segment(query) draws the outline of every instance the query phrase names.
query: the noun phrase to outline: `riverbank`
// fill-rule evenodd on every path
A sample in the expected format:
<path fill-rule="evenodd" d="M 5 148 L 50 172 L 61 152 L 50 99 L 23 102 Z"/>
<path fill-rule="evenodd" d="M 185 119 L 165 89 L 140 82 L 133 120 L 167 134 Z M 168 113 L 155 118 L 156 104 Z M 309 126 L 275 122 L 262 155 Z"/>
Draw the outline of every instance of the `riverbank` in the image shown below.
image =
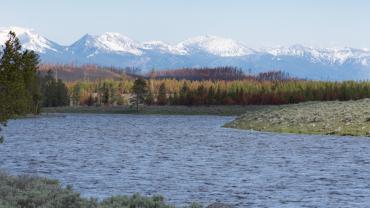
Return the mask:
<path fill-rule="evenodd" d="M 208 115 L 231 116 L 236 116 L 241 115 L 247 111 L 252 111 L 261 108 L 261 106 L 240 106 L 236 105 L 224 106 L 171 106 L 156 106 L 143 106 L 138 113 L 134 109 L 127 106 L 98 106 L 100 107 L 92 106 L 66 107 L 55 107 L 43 108 L 42 111 L 43 114 L 54 113 L 83 113 L 106 114 L 141 114 L 156 115 L 154 114 L 163 115 Z"/>
<path fill-rule="evenodd" d="M 352 136 L 370 136 L 370 99 L 362 99 L 364 100 L 350 101 L 307 102 L 298 104 L 275 106 L 266 106 L 266 107 L 253 110 L 249 110 L 244 114 L 233 121 L 224 125 L 226 127 L 259 131 L 288 133 L 313 134 Z"/>
<path fill-rule="evenodd" d="M 71 186 L 62 187 L 58 181 L 40 177 L 23 175 L 19 176 L 11 176 L 0 171 L 0 207 L 3 208 L 33 207 L 56 208 L 74 207 L 83 208 L 126 208 L 130 207 L 153 208 L 174 208 L 176 207 L 166 202 L 162 196 L 154 196 L 148 197 L 137 194 L 130 196 L 113 196 L 100 201 L 94 198 L 83 198 L 79 193 L 74 191 Z M 184 208 L 203 208 L 202 204 L 192 203 L 189 205 Z M 206 208 L 219 207 L 232 207 L 218 203 L 213 203 Z"/>

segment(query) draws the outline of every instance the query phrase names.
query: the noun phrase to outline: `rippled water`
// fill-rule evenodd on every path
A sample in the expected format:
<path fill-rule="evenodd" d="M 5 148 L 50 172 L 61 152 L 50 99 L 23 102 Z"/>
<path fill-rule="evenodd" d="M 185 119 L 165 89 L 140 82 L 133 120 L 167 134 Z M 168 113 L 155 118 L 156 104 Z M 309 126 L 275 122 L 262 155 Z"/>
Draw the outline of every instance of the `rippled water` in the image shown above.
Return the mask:
<path fill-rule="evenodd" d="M 253 132 L 222 128 L 223 123 L 233 120 L 233 117 L 201 116 L 148 116 L 126 115 L 68 115 L 64 117 L 54 117 L 16 120 L 9 122 L 9 127 L 5 130 L 6 142 L 0 146 L 0 169 L 13 174 L 36 174 L 58 179 L 64 184 L 73 184 L 74 188 L 85 196 L 92 196 L 102 198 L 115 194 L 132 194 L 136 192 L 148 195 L 161 194 L 170 202 L 177 205 L 183 205 L 193 201 L 208 204 L 217 200 L 241 207 L 368 207 L 370 203 L 370 140 L 366 138 L 290 135 Z"/>

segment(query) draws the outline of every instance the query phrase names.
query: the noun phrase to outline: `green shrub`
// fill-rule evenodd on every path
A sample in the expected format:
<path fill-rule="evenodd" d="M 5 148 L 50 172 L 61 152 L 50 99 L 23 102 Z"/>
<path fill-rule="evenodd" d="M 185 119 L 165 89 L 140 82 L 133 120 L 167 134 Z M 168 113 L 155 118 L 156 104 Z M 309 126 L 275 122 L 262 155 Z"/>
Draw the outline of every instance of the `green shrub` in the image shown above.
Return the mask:
<path fill-rule="evenodd" d="M 113 196 L 98 202 L 95 198 L 88 199 L 81 197 L 80 194 L 74 191 L 71 186 L 63 188 L 58 181 L 40 177 L 26 176 L 25 175 L 19 176 L 11 176 L 0 172 L 0 208 L 175 208 L 173 206 L 166 204 L 164 198 L 161 196 L 146 197 L 139 194 L 135 194 L 131 196 Z M 187 208 L 202 208 L 201 205 L 193 203 Z"/>

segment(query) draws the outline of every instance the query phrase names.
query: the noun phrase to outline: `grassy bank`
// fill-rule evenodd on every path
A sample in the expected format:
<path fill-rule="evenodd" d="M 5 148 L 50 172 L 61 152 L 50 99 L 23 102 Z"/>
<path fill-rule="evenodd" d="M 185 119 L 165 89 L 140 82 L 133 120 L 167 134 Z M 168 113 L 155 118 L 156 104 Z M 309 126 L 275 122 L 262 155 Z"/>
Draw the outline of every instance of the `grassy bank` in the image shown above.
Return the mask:
<path fill-rule="evenodd" d="M 132 196 L 115 196 L 99 201 L 97 199 L 89 198 L 89 199 L 81 197 L 79 193 L 73 191 L 71 187 L 63 188 L 57 181 L 38 177 L 22 176 L 10 176 L 4 173 L 0 173 L 0 208 L 34 208 L 38 207 L 47 208 L 174 208 L 174 206 L 167 204 L 161 196 L 146 197 L 136 194 Z M 201 208 L 202 206 L 194 203 L 188 206 L 188 208 Z"/>
<path fill-rule="evenodd" d="M 270 106 L 253 110 L 249 110 L 244 114 L 232 122 L 225 125 L 225 127 L 262 131 L 273 132 L 294 133 L 313 134 L 338 135 L 366 136 L 370 136 L 370 99 L 362 99 L 364 100 L 352 101 L 347 101 L 341 102 L 337 101 L 323 102 L 310 102 L 292 105 Z"/>
<path fill-rule="evenodd" d="M 210 115 L 233 116 L 240 115 L 244 113 L 248 110 L 254 110 L 262 107 L 254 106 L 240 106 L 234 105 L 232 106 L 190 106 L 192 107 L 184 106 L 143 106 L 138 114 L 149 114 L 172 115 Z M 63 107 L 43 108 L 42 112 L 45 113 L 94 113 L 117 114 L 136 114 L 137 112 L 133 109 L 127 106 L 102 106 L 98 107 L 92 106 L 82 106 L 78 107 Z"/>

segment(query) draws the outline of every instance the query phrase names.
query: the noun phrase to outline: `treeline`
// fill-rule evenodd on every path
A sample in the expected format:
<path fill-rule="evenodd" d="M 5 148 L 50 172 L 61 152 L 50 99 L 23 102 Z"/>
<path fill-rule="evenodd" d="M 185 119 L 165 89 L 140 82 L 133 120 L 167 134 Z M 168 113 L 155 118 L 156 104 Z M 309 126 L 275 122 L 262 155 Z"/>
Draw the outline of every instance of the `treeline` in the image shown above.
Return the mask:
<path fill-rule="evenodd" d="M 255 80 L 262 81 L 267 80 L 271 81 L 284 80 L 292 80 L 297 78 L 290 77 L 288 73 L 281 71 L 275 71 L 263 72 L 256 75 L 250 74 L 246 74 L 242 69 L 234 67 L 224 66 L 226 67 L 202 68 L 187 68 L 167 70 L 154 71 L 154 70 L 147 74 L 146 77 L 153 79 L 173 79 L 182 80 L 182 79 L 194 81 L 211 80 L 215 81 L 220 80 L 232 81 L 237 80 Z"/>
<path fill-rule="evenodd" d="M 215 81 L 218 80 L 225 80 L 229 81 L 238 80 L 245 80 L 245 79 L 262 81 L 263 80 L 283 80 L 294 79 L 284 72 L 280 71 L 275 71 L 263 72 L 255 75 L 246 73 L 241 69 L 235 67 L 225 66 L 223 67 L 185 68 L 166 70 L 153 70 L 147 73 L 141 73 L 140 68 L 130 67 L 123 68 L 105 67 L 89 64 L 83 65 L 63 64 L 41 64 L 38 69 L 42 75 L 46 75 L 50 70 L 54 73 L 56 77 L 61 79 L 67 82 L 83 80 L 84 81 L 92 81 L 108 79 L 119 80 L 123 78 L 126 79 L 135 79 L 141 77 L 149 79 L 173 79 L 182 80 L 182 79 L 194 81 L 211 80 Z"/>
<path fill-rule="evenodd" d="M 50 71 L 54 72 L 53 73 L 55 78 L 60 79 L 67 82 L 80 80 L 91 81 L 103 79 L 110 79 L 119 80 L 123 76 L 130 76 L 124 71 L 120 71 L 117 69 L 110 67 L 101 67 L 94 65 L 81 65 L 79 66 L 71 64 L 67 64 L 63 65 L 59 64 L 55 65 L 56 64 L 41 64 L 38 69 L 41 75 L 44 76 Z"/>
<path fill-rule="evenodd" d="M 296 103 L 308 101 L 353 100 L 365 98 L 370 98 L 370 82 L 358 82 L 354 81 L 338 82 L 325 82 L 319 81 L 297 80 L 292 79 L 273 81 L 265 80 L 261 81 L 257 80 L 236 80 L 232 81 L 218 80 L 191 81 L 187 80 L 166 79 L 158 80 L 153 79 L 146 80 L 147 92 L 144 99 L 146 104 L 150 105 L 154 104 L 163 105 L 275 105 Z M 127 105 L 133 93 L 133 80 L 122 80 L 118 81 L 110 80 L 102 80 L 91 82 L 78 82 L 68 83 L 69 93 L 75 105 Z"/>
<path fill-rule="evenodd" d="M 195 81 L 196 80 L 200 81 L 201 80 L 240 80 L 248 78 L 241 69 L 234 67 L 217 67 L 213 68 L 187 68 L 167 70 L 153 71 L 146 76 L 148 77 L 158 79 L 175 79 L 180 80 L 182 79 Z"/>

